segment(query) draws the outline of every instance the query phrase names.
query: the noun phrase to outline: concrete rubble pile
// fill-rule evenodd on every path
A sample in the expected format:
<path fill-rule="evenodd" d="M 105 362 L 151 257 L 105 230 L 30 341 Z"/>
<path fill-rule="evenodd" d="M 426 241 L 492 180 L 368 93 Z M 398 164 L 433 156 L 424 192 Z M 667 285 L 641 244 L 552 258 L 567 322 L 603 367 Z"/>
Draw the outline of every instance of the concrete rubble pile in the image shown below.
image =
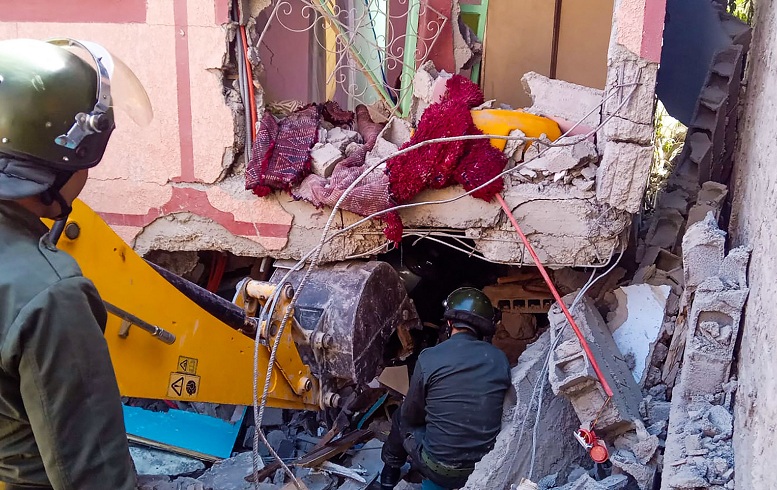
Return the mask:
<path fill-rule="evenodd" d="M 614 489 L 618 488 L 650 490 L 660 481 L 662 490 L 733 489 L 734 463 L 732 441 L 733 424 L 732 405 L 737 383 L 730 373 L 741 315 L 748 293 L 746 278 L 749 250 L 737 247 L 725 255 L 725 234 L 717 224 L 727 192 L 727 187 L 711 181 L 698 185 L 693 169 L 683 165 L 675 171 L 649 220 L 643 223 L 638 237 L 637 266 L 633 277 L 626 277 L 622 268 L 607 285 L 577 299 L 577 292 L 585 279 L 571 272 L 554 274 L 567 295 L 563 298 L 583 333 L 614 395 L 608 400 L 588 358 L 558 304 L 549 310 L 550 330 L 522 354 L 513 373 L 516 392 L 535 396 L 527 402 L 520 394 L 506 410 L 496 449 L 482 460 L 466 488 Z M 605 441 L 612 467 L 606 470 L 587 457 L 577 461 L 559 449 L 535 455 L 533 470 L 527 468 L 520 431 L 522 420 L 514 421 L 514 413 L 529 413 L 530 420 L 536 417 L 537 386 L 521 390 L 527 365 L 548 371 L 548 381 L 554 393 L 540 392 L 543 410 L 560 400 L 568 400 L 578 419 L 559 424 L 557 448 L 578 445 L 572 435 L 577 427 L 589 428 L 595 420 L 595 434 Z M 540 460 L 549 458 L 564 465 L 563 473 L 555 469 L 539 470 Z M 543 413 L 535 420 L 558 419 L 558 414 Z M 537 357 L 547 361 L 547 366 L 538 366 Z M 588 467 L 570 471 L 577 463 Z M 541 435 L 536 447 L 545 447 Z"/>
<path fill-rule="evenodd" d="M 522 79 L 525 91 L 532 97 L 532 106 L 525 110 L 531 113 L 551 118 L 559 122 L 563 131 L 568 131 L 570 135 L 557 139 L 554 147 L 548 147 L 539 141 L 525 147 L 517 144 L 508 144 L 505 151 L 510 159 L 510 165 L 524 162 L 512 176 L 513 183 L 532 183 L 541 186 L 553 185 L 575 189 L 581 192 L 595 191 L 598 163 L 602 152 L 594 142 L 593 136 L 587 137 L 588 133 L 599 124 L 599 113 L 587 114 L 603 99 L 603 91 L 570 83 L 560 80 L 552 80 L 534 72 L 528 72 Z M 566 122 L 581 123 L 575 128 Z"/>
<path fill-rule="evenodd" d="M 744 248 L 735 248 L 724 256 L 724 233 L 718 227 L 711 211 L 705 219 L 690 226 L 683 239 L 683 248 L 686 282 L 694 288 L 690 309 L 683 328 L 675 330 L 675 335 L 683 335 L 684 343 L 682 367 L 673 391 L 666 447 L 662 489 L 734 488 L 732 395 L 736 388 L 736 381 L 730 378 L 735 346 L 742 312 L 748 293 L 746 277 L 750 251 Z"/>

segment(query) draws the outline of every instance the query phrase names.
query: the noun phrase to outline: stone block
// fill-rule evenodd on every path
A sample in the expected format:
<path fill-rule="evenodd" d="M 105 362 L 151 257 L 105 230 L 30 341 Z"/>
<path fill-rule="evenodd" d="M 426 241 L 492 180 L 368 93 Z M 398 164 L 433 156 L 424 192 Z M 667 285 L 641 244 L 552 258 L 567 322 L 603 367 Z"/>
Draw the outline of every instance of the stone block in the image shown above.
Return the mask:
<path fill-rule="evenodd" d="M 597 176 L 597 197 L 599 201 L 607 203 L 616 208 L 635 213 L 640 210 L 652 160 L 652 147 L 622 142 L 607 142 Z"/>
<path fill-rule="evenodd" d="M 522 78 L 523 85 L 527 93 L 532 99 L 532 105 L 529 111 L 540 115 L 563 118 L 572 123 L 580 121 L 586 126 L 593 128 L 599 124 L 600 116 L 600 111 L 594 109 L 602 103 L 603 91 L 559 80 L 554 80 L 534 72 L 528 72 Z"/>
<path fill-rule="evenodd" d="M 311 169 L 313 173 L 322 177 L 327 178 L 331 175 L 337 163 L 343 159 L 343 155 L 337 147 L 330 143 L 322 144 L 318 144 L 312 149 L 310 154 L 311 158 Z"/>
<path fill-rule="evenodd" d="M 613 392 L 613 397 L 605 407 L 606 395 L 595 375 L 591 364 L 579 344 L 572 328 L 558 305 L 554 305 L 549 313 L 551 335 L 554 343 L 559 336 L 560 343 L 552 355 L 549 376 L 554 393 L 562 394 L 570 400 L 583 426 L 588 426 L 599 415 L 596 430 L 603 436 L 619 434 L 633 427 L 631 422 L 640 418 L 639 405 L 642 399 L 640 391 L 607 326 L 590 298 L 584 297 L 570 312 L 586 340 L 605 380 Z M 571 304 L 575 295 L 571 294 L 563 298 L 567 306 Z M 569 355 L 569 346 L 579 350 Z"/>
<path fill-rule="evenodd" d="M 725 243 L 725 232 L 719 229 L 716 220 L 710 212 L 703 220 L 688 227 L 682 241 L 682 249 L 685 287 L 693 291 L 706 279 L 717 275 L 724 257 Z"/>

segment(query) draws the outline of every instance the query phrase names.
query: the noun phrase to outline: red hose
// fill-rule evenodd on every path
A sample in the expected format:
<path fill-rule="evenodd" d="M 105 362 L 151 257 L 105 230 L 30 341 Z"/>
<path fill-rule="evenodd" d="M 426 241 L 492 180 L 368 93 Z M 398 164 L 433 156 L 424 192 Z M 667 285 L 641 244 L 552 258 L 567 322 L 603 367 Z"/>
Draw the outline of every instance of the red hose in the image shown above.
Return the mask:
<path fill-rule="evenodd" d="M 517 232 L 554 297 L 573 329 L 594 371 L 606 394 L 609 398 L 613 396 L 613 392 L 604 377 L 586 339 L 580 330 L 549 276 L 546 270 L 536 254 L 533 248 L 519 226 L 512 212 L 500 194 L 496 194 L 497 199 Z"/>
<path fill-rule="evenodd" d="M 211 268 L 208 281 L 206 287 L 207 290 L 213 293 L 217 291 L 222 281 L 227 262 L 227 258 L 226 254 L 220 254 L 217 256 L 214 255 L 211 261 Z"/>

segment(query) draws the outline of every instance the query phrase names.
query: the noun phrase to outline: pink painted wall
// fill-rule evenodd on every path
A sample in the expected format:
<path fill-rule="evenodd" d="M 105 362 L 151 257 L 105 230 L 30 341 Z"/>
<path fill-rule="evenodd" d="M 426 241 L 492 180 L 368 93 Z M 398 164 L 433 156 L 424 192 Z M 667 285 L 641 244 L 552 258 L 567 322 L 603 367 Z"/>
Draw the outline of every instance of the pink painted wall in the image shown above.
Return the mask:
<path fill-rule="evenodd" d="M 649 61 L 656 63 L 660 61 L 666 5 L 666 0 L 622 0 L 617 4 L 616 17 L 618 29 L 617 36 L 617 42 Z"/>
<path fill-rule="evenodd" d="M 299 0 L 290 0 L 291 7 L 288 11 L 285 7 L 280 8 L 277 15 L 270 24 L 259 51 L 265 71 L 260 75 L 260 81 L 265 91 L 265 97 L 267 101 L 298 100 L 308 103 L 310 95 L 314 88 L 310 86 L 313 82 L 311 62 L 312 32 L 306 29 L 310 26 L 310 10 L 307 10 L 307 18 L 302 10 L 303 3 Z M 269 15 L 272 9 L 267 8 L 257 17 L 259 31 L 267 24 Z M 292 30 L 304 32 L 289 32 Z"/>
<path fill-rule="evenodd" d="M 92 171 L 82 198 L 96 210 L 129 242 L 148 224 L 168 214 L 186 212 L 210 219 L 235 235 L 248 238 L 272 249 L 285 245 L 291 222 L 289 215 L 270 203 L 257 202 L 249 192 L 240 190 L 222 191 L 216 181 L 220 178 L 225 151 L 234 144 L 233 115 L 224 102 L 220 72 L 226 53 L 226 30 L 221 24 L 228 19 L 228 0 L 71 0 L 66 9 L 60 0 L 0 0 L 0 39 L 20 37 L 43 39 L 54 37 L 71 37 L 99 42 L 130 66 L 146 88 L 154 109 L 154 119 L 149 127 L 139 128 L 121 112 L 117 112 L 117 125 L 102 163 Z"/>
<path fill-rule="evenodd" d="M 452 2 L 448 0 L 427 0 L 428 8 L 421 7 L 418 26 L 419 39 L 430 39 L 437 35 L 437 39 L 428 54 L 424 53 L 420 41 L 416 56 L 421 59 L 424 55 L 435 62 L 435 67 L 439 70 L 445 70 L 450 73 L 455 72 L 455 62 L 453 54 L 453 27 L 458 28 L 457 21 L 452 18 Z M 443 24 L 440 21 L 440 14 L 449 20 Z"/>

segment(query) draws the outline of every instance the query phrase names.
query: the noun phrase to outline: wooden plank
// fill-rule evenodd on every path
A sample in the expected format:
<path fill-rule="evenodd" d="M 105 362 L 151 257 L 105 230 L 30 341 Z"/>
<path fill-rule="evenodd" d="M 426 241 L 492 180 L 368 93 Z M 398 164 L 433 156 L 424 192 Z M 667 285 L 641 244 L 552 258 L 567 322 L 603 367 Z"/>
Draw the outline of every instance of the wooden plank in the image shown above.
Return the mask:
<path fill-rule="evenodd" d="M 684 292 L 680 302 L 679 312 L 676 320 L 675 327 L 667 356 L 662 371 L 662 379 L 669 389 L 674 388 L 683 359 L 688 331 L 687 317 L 692 301 L 692 293 Z"/>

